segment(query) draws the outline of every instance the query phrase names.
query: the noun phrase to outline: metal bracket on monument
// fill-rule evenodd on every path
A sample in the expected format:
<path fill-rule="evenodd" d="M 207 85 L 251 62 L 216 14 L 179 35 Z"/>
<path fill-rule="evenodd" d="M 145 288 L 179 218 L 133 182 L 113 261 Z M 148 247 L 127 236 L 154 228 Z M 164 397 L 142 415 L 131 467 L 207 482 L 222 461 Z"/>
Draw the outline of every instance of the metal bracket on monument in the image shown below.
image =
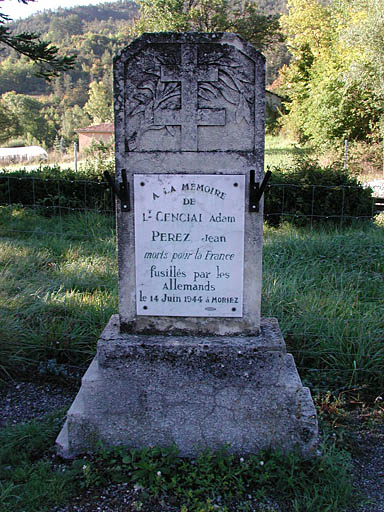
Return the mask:
<path fill-rule="evenodd" d="M 119 189 L 116 185 L 115 180 L 111 176 L 108 171 L 104 171 L 104 176 L 108 182 L 112 189 L 115 195 L 120 199 L 121 203 L 121 207 L 122 211 L 129 212 L 130 210 L 129 186 L 127 179 L 126 169 L 121 170 L 122 181 L 120 184 Z"/>
<path fill-rule="evenodd" d="M 272 173 L 268 170 L 265 174 L 264 178 L 261 184 L 255 181 L 255 170 L 250 170 L 250 180 L 249 203 L 249 212 L 259 212 L 259 202 L 264 192 Z"/>

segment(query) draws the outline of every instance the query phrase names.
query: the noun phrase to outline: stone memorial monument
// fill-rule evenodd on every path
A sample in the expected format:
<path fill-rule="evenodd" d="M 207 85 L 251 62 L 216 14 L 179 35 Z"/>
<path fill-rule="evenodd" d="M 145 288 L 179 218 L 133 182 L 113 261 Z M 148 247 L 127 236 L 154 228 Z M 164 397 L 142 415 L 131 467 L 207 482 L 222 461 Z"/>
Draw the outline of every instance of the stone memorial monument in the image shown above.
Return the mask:
<path fill-rule="evenodd" d="M 119 314 L 112 316 L 98 343 L 97 354 L 83 378 L 81 387 L 57 441 L 59 453 L 67 458 L 94 449 L 97 443 L 135 447 L 176 444 L 182 456 L 194 456 L 203 448 L 217 449 L 227 444 L 233 452 L 244 454 L 270 447 L 289 451 L 297 447 L 304 456 L 315 455 L 317 440 L 317 418 L 309 390 L 302 386 L 292 355 L 288 354 L 276 319 L 260 319 L 263 208 L 260 187 L 264 172 L 264 57 L 237 35 L 224 33 L 145 34 L 121 52 L 114 62 L 116 162 L 119 283 Z"/>

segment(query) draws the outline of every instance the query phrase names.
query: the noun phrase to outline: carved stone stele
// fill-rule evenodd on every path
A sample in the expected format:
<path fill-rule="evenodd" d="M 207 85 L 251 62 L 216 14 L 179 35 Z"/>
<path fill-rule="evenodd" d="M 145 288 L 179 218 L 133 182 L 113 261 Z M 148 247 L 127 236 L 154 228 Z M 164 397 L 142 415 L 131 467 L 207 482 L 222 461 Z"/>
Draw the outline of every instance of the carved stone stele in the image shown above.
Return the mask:
<path fill-rule="evenodd" d="M 114 315 L 100 337 L 96 355 L 82 381 L 82 386 L 67 416 L 67 420 L 57 440 L 59 453 L 66 457 L 93 450 L 99 443 L 132 447 L 177 445 L 182 456 L 194 456 L 202 449 L 219 449 L 224 445 L 237 454 L 254 453 L 263 448 L 297 449 L 305 456 L 316 455 L 317 419 L 309 389 L 303 387 L 292 356 L 288 354 L 276 319 L 260 319 L 263 204 L 256 213 L 249 205 L 250 174 L 253 170 L 258 183 L 264 174 L 264 57 L 235 34 L 145 34 L 121 52 L 114 62 L 116 157 L 116 178 L 119 183 L 126 174 L 130 191 L 129 212 L 117 201 L 119 277 L 119 315 Z M 171 296 L 171 305 L 159 305 L 160 292 Z M 207 261 L 213 253 L 223 260 L 221 267 Z M 215 231 L 215 223 L 224 219 L 227 223 Z M 176 260 L 179 249 L 188 262 Z M 206 257 L 207 267 L 198 263 Z"/>
<path fill-rule="evenodd" d="M 145 34 L 121 52 L 114 61 L 116 161 L 116 177 L 120 182 L 122 169 L 126 170 L 131 190 L 131 205 L 135 201 L 134 175 L 156 174 L 195 175 L 217 175 L 216 188 L 220 189 L 221 175 L 243 175 L 245 184 L 243 286 L 242 314 L 239 318 L 195 317 L 186 309 L 185 317 L 138 315 L 137 303 L 139 294 L 135 273 L 138 263 L 135 259 L 135 228 L 133 212 L 121 214 L 118 201 L 119 307 L 121 329 L 127 332 L 210 335 L 256 335 L 260 330 L 260 316 L 262 239 L 262 201 L 258 213 L 248 213 L 249 175 L 252 168 L 256 173 L 256 181 L 260 181 L 264 173 L 265 58 L 248 43 L 235 34 L 162 33 L 158 34 Z M 211 251 L 218 247 L 211 245 Z"/>

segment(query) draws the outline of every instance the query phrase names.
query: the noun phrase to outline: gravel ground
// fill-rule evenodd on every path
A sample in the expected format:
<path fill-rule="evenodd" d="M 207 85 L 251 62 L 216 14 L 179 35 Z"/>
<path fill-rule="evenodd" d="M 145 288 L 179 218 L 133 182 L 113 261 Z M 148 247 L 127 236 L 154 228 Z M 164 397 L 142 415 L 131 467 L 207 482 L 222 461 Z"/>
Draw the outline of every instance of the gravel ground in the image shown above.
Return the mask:
<path fill-rule="evenodd" d="M 358 512 L 384 512 L 384 424 L 377 425 L 369 429 L 363 426 L 362 420 L 357 419 L 354 431 L 354 484 L 357 490 L 364 493 L 372 502 L 360 508 Z M 8 386 L 0 388 L 0 427 L 9 424 L 15 424 L 44 416 L 45 414 L 60 408 L 69 406 L 75 397 L 76 391 L 72 389 L 51 383 L 38 384 L 26 382 L 19 382 Z M 96 495 L 89 491 L 74 499 L 67 506 L 57 507 L 50 512 L 126 512 L 138 510 L 150 510 L 150 512 L 176 512 L 178 509 L 168 504 L 154 503 L 151 509 L 143 508 L 140 499 L 141 489 L 126 484 L 112 485 L 100 490 Z M 276 512 L 281 509 L 275 508 Z M 255 511 L 259 509 L 255 506 Z"/>
<path fill-rule="evenodd" d="M 40 418 L 46 414 L 60 408 L 70 406 L 76 394 L 76 391 L 56 384 L 47 383 L 43 384 L 38 384 L 27 382 L 19 382 L 12 385 L 0 388 L 0 428 L 9 423 L 14 424 Z"/>
<path fill-rule="evenodd" d="M 354 484 L 357 490 L 361 491 L 365 495 L 369 497 L 371 504 L 361 507 L 358 511 L 365 512 L 384 512 L 384 426 L 383 425 L 371 431 L 365 431 L 357 434 L 357 453 L 354 457 Z"/>

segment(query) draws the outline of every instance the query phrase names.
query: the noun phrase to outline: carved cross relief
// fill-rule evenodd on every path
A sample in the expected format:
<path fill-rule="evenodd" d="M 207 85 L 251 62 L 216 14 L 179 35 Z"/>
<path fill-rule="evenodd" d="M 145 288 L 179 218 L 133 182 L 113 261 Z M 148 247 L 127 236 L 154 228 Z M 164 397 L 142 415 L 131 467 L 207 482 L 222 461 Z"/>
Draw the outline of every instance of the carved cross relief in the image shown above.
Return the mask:
<path fill-rule="evenodd" d="M 218 71 L 217 67 L 213 66 L 209 69 L 199 69 L 197 62 L 197 44 L 184 44 L 181 50 L 181 63 L 179 71 L 161 65 L 161 82 L 180 82 L 181 86 L 181 108 L 177 110 L 161 110 L 154 113 L 154 125 L 180 126 L 181 132 L 181 151 L 197 151 L 197 136 L 198 126 L 224 126 L 226 123 L 226 116 L 225 109 L 221 108 L 198 108 L 198 82 L 218 82 Z"/>

